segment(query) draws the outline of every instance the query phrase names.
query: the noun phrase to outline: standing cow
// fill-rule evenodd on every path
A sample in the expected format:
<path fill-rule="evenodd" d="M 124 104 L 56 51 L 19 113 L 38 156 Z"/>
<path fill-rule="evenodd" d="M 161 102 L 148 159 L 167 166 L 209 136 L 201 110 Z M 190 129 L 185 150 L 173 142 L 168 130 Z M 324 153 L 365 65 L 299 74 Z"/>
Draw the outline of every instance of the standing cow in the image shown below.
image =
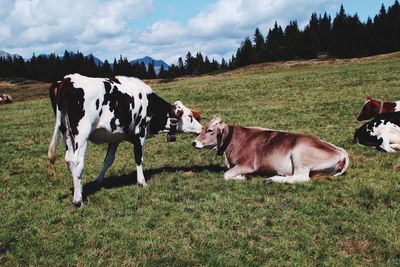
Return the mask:
<path fill-rule="evenodd" d="M 102 169 L 97 178 L 98 183 L 102 181 L 107 170 L 113 163 L 118 145 L 121 141 L 125 140 L 134 144 L 134 151 L 137 173 L 137 182 L 143 186 L 147 185 L 144 177 L 142 164 L 143 160 L 143 147 L 145 139 L 162 131 L 169 131 L 172 136 L 176 130 L 185 133 L 200 133 L 202 127 L 198 120 L 199 114 L 190 110 L 179 101 L 171 105 L 155 94 L 150 87 L 138 79 L 121 76 L 113 78 L 92 78 L 83 76 L 79 74 L 66 75 L 62 81 L 54 83 L 50 88 L 50 96 L 56 119 L 53 136 L 49 146 L 48 155 L 50 163 L 49 168 L 54 174 L 55 150 L 59 129 L 62 133 L 63 141 L 66 146 L 65 160 L 73 177 L 74 190 L 73 203 L 78 206 L 82 205 L 82 194 L 81 175 L 84 165 L 84 158 L 88 139 L 97 144 L 108 143 L 108 149 Z"/>

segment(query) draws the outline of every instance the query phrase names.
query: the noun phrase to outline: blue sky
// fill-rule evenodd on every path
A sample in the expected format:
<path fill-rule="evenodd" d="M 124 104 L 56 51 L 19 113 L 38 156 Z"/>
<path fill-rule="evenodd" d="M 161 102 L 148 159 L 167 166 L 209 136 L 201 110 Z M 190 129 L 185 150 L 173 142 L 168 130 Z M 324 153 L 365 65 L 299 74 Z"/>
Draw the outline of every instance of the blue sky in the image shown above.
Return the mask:
<path fill-rule="evenodd" d="M 144 28 L 159 20 L 176 20 L 182 23 L 184 23 L 195 16 L 207 5 L 217 1 L 213 0 L 207 0 L 197 1 L 193 0 L 189 1 L 181 0 L 154 0 L 155 7 L 150 16 L 146 16 L 138 22 L 137 26 Z M 342 3 L 345 9 L 346 13 L 354 15 L 353 14 L 357 13 L 362 21 L 366 21 L 368 17 L 372 17 L 378 13 L 382 4 L 386 7 L 393 5 L 394 0 L 344 0 L 342 1 L 336 1 L 336 3 Z M 336 11 L 334 12 L 328 12 L 332 16 L 336 15 Z M 310 10 L 310 15 L 314 11 Z"/>
<path fill-rule="evenodd" d="M 354 14 L 357 13 L 362 21 L 367 21 L 365 20 L 369 17 L 368 16 L 372 18 L 378 13 L 380 9 L 382 4 L 384 4 L 386 8 L 394 4 L 394 0 L 391 1 L 387 0 L 345 0 L 347 1 L 342 1 L 345 9 L 346 13 L 350 14 Z"/>
<path fill-rule="evenodd" d="M 276 20 L 283 28 L 291 20 L 297 20 L 301 28 L 307 24 L 312 12 L 320 14 L 326 12 L 334 17 L 342 3 L 348 15 L 357 13 L 363 22 L 368 16 L 372 17 L 378 13 L 382 3 L 387 7 L 393 5 L 394 0 L 201 0 L 61 0 L 0 0 L 0 49 L 10 53 L 17 53 L 28 59 L 32 54 L 53 53 L 63 54 L 64 50 L 80 51 L 85 54 L 92 53 L 101 59 L 113 60 L 121 55 L 131 60 L 146 56 L 151 56 L 156 59 L 162 59 L 168 63 L 176 63 L 179 56 L 184 57 L 189 50 L 193 53 L 200 52 L 218 60 L 223 57 L 227 59 L 234 53 L 246 36 L 252 36 L 257 26 L 264 35 Z"/>

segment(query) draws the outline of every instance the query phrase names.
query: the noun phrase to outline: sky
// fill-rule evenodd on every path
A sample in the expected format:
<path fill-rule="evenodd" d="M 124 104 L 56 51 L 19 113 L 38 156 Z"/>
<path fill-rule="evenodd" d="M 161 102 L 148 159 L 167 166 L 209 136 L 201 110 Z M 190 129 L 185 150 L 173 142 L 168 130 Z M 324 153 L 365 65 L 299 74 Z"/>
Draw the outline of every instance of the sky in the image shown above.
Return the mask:
<path fill-rule="evenodd" d="M 185 57 L 189 50 L 192 54 L 199 52 L 219 61 L 223 58 L 230 59 L 246 36 L 252 37 L 257 26 L 265 36 L 276 20 L 283 28 L 292 20 L 297 20 L 301 29 L 307 24 L 312 13 L 322 14 L 325 12 L 334 17 L 342 3 L 347 14 L 358 14 L 362 22 L 377 14 L 382 4 L 386 7 L 393 5 L 395 0 L 0 0 L 0 50 L 30 58 L 35 52 L 35 55 L 54 53 L 63 54 L 65 50 L 81 52 L 86 55 L 91 53 L 101 59 L 112 61 L 121 55 L 131 60 L 148 56 L 163 60 L 169 64 L 176 63 L 179 57 Z"/>

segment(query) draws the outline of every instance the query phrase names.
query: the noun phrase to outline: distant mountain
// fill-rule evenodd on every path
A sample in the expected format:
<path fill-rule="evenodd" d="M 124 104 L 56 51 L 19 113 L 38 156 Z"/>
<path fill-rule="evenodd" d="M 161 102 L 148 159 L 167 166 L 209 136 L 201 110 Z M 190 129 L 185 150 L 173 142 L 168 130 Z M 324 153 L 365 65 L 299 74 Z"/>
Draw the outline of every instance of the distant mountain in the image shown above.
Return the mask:
<path fill-rule="evenodd" d="M 92 56 L 96 65 L 99 67 L 101 67 L 103 65 L 103 61 L 102 61 L 98 58 L 92 54 L 88 54 L 90 55 L 86 55 L 85 58 L 90 58 Z"/>
<path fill-rule="evenodd" d="M 159 73 L 161 66 L 162 65 L 163 65 L 165 70 L 167 70 L 169 67 L 169 65 L 162 60 L 156 60 L 151 57 L 147 56 L 143 57 L 145 58 L 136 59 L 129 62 L 132 64 L 137 64 L 137 63 L 141 64 L 143 62 L 146 66 L 147 68 L 153 61 L 154 63 L 154 67 L 157 74 Z"/>
<path fill-rule="evenodd" d="M 6 52 L 2 50 L 0 50 L 0 58 L 6 58 L 10 56 L 13 57 L 22 58 L 20 55 L 16 54 L 11 54 Z"/>

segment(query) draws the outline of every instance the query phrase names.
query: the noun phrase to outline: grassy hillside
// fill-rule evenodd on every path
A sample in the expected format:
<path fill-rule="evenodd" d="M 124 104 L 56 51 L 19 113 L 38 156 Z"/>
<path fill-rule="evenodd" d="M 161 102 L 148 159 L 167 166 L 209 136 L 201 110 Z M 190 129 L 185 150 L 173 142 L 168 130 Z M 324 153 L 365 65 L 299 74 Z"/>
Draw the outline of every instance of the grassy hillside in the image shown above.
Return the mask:
<path fill-rule="evenodd" d="M 14 101 L 26 101 L 43 98 L 48 98 L 48 89 L 50 85 L 46 83 L 28 80 L 21 78 L 0 78 L 0 96 L 3 94 L 7 94 L 11 95 Z"/>
<path fill-rule="evenodd" d="M 366 147 L 354 145 L 352 139 L 354 130 L 362 124 L 356 121 L 354 113 L 359 111 L 366 95 L 388 100 L 400 100 L 400 54 L 360 60 L 321 62 L 317 61 L 256 65 L 220 75 L 183 79 L 169 83 L 153 84 L 153 90 L 170 102 L 179 99 L 189 106 L 201 111 L 205 123 L 217 114 L 230 123 L 281 129 L 313 134 L 344 148 L 349 152 L 351 164 L 346 175 L 332 180 L 314 180 L 307 183 L 291 185 L 281 184 L 264 185 L 260 176 L 244 182 L 223 180 L 224 167 L 223 159 L 210 150 L 196 150 L 190 146 L 194 136 L 179 135 L 176 143 L 166 143 L 166 134 L 160 134 L 146 142 L 144 168 L 149 187 L 141 188 L 135 184 L 136 176 L 132 145 L 125 143 L 120 146 L 115 163 L 106 175 L 104 188 L 97 188 L 92 184 L 100 169 L 107 147 L 89 144 L 83 178 L 86 204 L 82 210 L 72 206 L 72 179 L 63 160 L 63 147 L 58 145 L 56 167 L 58 178 L 51 178 L 47 172 L 47 149 L 54 124 L 53 112 L 47 99 L 25 101 L 0 107 L 0 266 L 31 265 L 153 265 L 157 266 L 174 265 L 182 266 L 199 265 L 329 265 L 333 266 L 364 265 L 400 265 L 400 172 L 391 166 L 400 161 L 399 154 L 385 154 Z"/>

